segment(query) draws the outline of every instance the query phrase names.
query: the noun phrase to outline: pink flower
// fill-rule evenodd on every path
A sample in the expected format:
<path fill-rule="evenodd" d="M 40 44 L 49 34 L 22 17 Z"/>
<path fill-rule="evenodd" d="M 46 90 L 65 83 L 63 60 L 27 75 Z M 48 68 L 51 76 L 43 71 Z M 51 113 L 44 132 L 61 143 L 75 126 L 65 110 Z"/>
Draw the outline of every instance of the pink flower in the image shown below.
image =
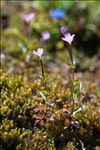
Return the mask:
<path fill-rule="evenodd" d="M 71 35 L 70 33 L 65 32 L 65 31 L 64 27 L 61 27 L 61 33 L 62 33 L 64 37 L 61 38 L 63 39 L 61 40 L 66 41 L 70 46 L 74 38 L 75 34 Z"/>
<path fill-rule="evenodd" d="M 48 32 L 42 32 L 41 35 L 41 40 L 43 40 L 44 41 L 49 39 L 50 37 L 50 33 Z"/>
<path fill-rule="evenodd" d="M 43 54 L 43 48 L 38 48 L 37 51 L 33 50 L 33 54 L 37 55 L 41 60 L 41 58 Z"/>
<path fill-rule="evenodd" d="M 24 16 L 24 20 L 28 23 L 34 18 L 36 14 L 31 12 L 32 13 L 29 13 Z"/>

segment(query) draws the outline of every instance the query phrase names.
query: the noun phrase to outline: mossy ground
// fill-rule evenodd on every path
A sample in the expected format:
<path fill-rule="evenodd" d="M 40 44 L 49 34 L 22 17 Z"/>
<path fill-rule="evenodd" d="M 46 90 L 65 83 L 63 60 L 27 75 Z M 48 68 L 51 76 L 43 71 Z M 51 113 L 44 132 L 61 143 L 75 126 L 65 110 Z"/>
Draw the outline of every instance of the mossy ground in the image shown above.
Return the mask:
<path fill-rule="evenodd" d="M 45 91 L 40 80 L 34 81 L 30 86 L 25 83 L 21 81 L 21 78 L 11 78 L 5 73 L 1 70 L 1 117 L 0 115 L 1 121 L 0 131 L 1 135 L 1 147 L 4 149 L 32 149 L 37 150 L 41 148 L 44 150 L 47 149 L 61 149 L 66 145 L 70 145 L 70 146 L 78 148 L 82 146 L 82 144 L 88 149 L 92 149 L 93 147 L 100 146 L 99 137 L 100 132 L 99 119 L 100 118 L 99 111 L 99 94 L 98 88 L 96 83 L 91 83 L 91 87 L 89 81 L 88 83 L 84 81 L 84 87 L 80 98 L 81 100 L 81 103 L 85 105 L 85 108 L 80 112 L 73 115 L 70 114 L 71 109 L 71 105 L 69 101 L 68 102 L 68 98 L 70 91 L 69 92 L 68 82 L 64 85 L 59 84 L 59 82 L 53 82 L 48 84 L 47 88 L 49 92 Z M 76 101 L 75 107 L 76 111 L 80 104 L 80 102 Z M 74 120 L 78 122 L 78 124 L 74 125 L 72 123 Z M 47 95 L 47 99 L 45 99 L 45 92 Z"/>

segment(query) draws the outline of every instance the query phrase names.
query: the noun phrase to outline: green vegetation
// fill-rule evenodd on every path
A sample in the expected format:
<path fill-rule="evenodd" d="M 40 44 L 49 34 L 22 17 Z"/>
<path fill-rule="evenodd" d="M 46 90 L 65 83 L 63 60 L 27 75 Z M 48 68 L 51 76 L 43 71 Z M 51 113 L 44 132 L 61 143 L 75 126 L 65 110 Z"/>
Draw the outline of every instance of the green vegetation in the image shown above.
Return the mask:
<path fill-rule="evenodd" d="M 7 76 L 8 75 L 1 70 L 1 88 L 2 86 L 1 95 L 1 116 L 0 114 L 1 122 L 0 130 L 1 138 L 1 149 L 16 149 L 18 150 L 23 149 L 29 150 L 27 149 L 31 149 L 37 150 L 41 148 L 44 150 L 47 149 L 55 150 L 53 149 L 59 149 L 59 147 L 63 148 L 64 146 L 68 147 L 72 146 L 78 148 L 83 146 L 88 148 L 89 147 L 90 149 L 97 146 L 100 146 L 99 136 L 100 132 L 99 119 L 100 118 L 99 113 L 99 100 L 98 89 L 96 89 L 97 84 L 91 84 L 91 87 L 87 88 L 84 94 L 81 98 L 85 106 L 83 110 L 79 111 L 80 107 L 78 99 L 75 104 L 75 111 L 71 115 L 71 105 L 68 99 L 69 95 L 69 88 L 65 86 L 63 90 L 62 87 L 59 83 L 55 83 L 51 86 L 46 87 L 49 89 L 49 94 L 47 100 L 44 102 L 45 97 L 43 93 L 43 88 L 40 81 L 35 82 L 30 86 L 26 85 L 26 83 L 21 81 L 21 78 L 11 78 Z"/>
<path fill-rule="evenodd" d="M 1 35 L 2 39 L 0 43 L 2 51 L 1 52 L 0 86 L 1 90 L 0 105 L 0 150 L 95 150 L 100 150 L 100 142 L 99 138 L 100 132 L 100 82 L 99 80 L 100 74 L 99 66 L 100 68 L 99 51 L 100 48 L 99 41 L 100 36 L 99 31 L 99 10 L 100 5 L 98 1 L 89 2 L 63 1 L 33 1 L 19 2 L 15 1 L 2 1 L 2 12 L 1 17 L 2 21 L 1 28 Z M 65 43 L 61 40 L 62 36 Z M 60 33 L 61 26 L 62 28 Z"/>

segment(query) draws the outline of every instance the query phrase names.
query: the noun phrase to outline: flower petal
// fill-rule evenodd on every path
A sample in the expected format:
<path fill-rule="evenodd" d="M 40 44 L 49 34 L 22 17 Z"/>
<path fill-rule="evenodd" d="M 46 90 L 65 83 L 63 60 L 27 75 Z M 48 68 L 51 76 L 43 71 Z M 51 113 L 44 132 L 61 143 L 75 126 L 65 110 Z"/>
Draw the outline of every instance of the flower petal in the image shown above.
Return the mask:
<path fill-rule="evenodd" d="M 42 48 L 38 48 L 37 51 L 33 50 L 33 54 L 37 55 L 40 59 L 41 59 L 41 58 L 43 54 L 43 49 Z"/>
<path fill-rule="evenodd" d="M 65 33 L 65 28 L 63 27 L 61 27 L 61 32 L 64 36 L 66 32 Z"/>
<path fill-rule="evenodd" d="M 61 38 L 63 39 L 61 40 L 66 41 L 70 46 L 74 38 L 75 34 L 72 35 L 68 32 L 66 32 L 64 27 L 61 27 L 61 33 L 62 33 L 64 37 Z"/>
<path fill-rule="evenodd" d="M 43 49 L 42 48 L 38 48 L 37 52 L 38 54 L 38 56 L 42 57 L 43 53 Z"/>
<path fill-rule="evenodd" d="M 24 20 L 28 23 L 35 17 L 35 13 L 34 12 L 30 12 L 32 13 L 29 13 L 24 16 Z"/>

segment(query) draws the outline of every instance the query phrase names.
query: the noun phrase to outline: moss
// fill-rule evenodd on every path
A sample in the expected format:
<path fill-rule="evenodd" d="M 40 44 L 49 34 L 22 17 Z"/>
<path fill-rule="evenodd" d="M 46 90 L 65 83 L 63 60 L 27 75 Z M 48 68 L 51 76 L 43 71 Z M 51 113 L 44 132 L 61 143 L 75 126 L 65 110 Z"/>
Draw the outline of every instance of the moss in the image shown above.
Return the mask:
<path fill-rule="evenodd" d="M 0 73 L 1 77 L 0 83 L 1 89 L 1 103 L 0 118 L 1 122 L 0 127 L 1 141 L 1 145 L 2 149 L 11 149 L 22 150 L 20 149 L 27 150 L 33 150 L 31 149 L 37 150 L 41 148 L 44 150 L 48 149 L 49 150 L 59 149 L 59 146 L 62 150 L 65 147 L 74 147 L 79 148 L 83 142 L 85 148 L 92 148 L 100 145 L 99 138 L 100 131 L 99 122 L 100 115 L 99 117 L 99 110 L 95 108 L 95 103 L 98 107 L 98 99 L 94 102 L 89 105 L 85 101 L 85 107 L 82 112 L 75 113 L 75 115 L 71 115 L 71 107 L 70 102 L 66 101 L 66 97 L 69 97 L 69 92 L 65 92 L 65 95 L 60 93 L 61 89 L 58 82 L 55 82 L 52 89 L 50 89 L 48 98 L 44 104 L 42 96 L 37 92 L 41 91 L 41 82 L 39 83 L 34 82 L 30 87 L 24 81 L 23 83 L 20 77 L 15 78 L 11 78 L 5 73 L 1 69 Z M 87 93 L 88 93 L 87 98 L 88 98 L 91 92 L 96 86 L 91 86 L 91 90 L 89 87 Z M 76 103 L 76 109 L 80 108 L 79 107 L 79 102 Z M 73 120 L 74 124 L 71 124 Z M 58 98 L 62 100 L 57 100 Z M 84 103 L 84 97 L 83 100 Z"/>

